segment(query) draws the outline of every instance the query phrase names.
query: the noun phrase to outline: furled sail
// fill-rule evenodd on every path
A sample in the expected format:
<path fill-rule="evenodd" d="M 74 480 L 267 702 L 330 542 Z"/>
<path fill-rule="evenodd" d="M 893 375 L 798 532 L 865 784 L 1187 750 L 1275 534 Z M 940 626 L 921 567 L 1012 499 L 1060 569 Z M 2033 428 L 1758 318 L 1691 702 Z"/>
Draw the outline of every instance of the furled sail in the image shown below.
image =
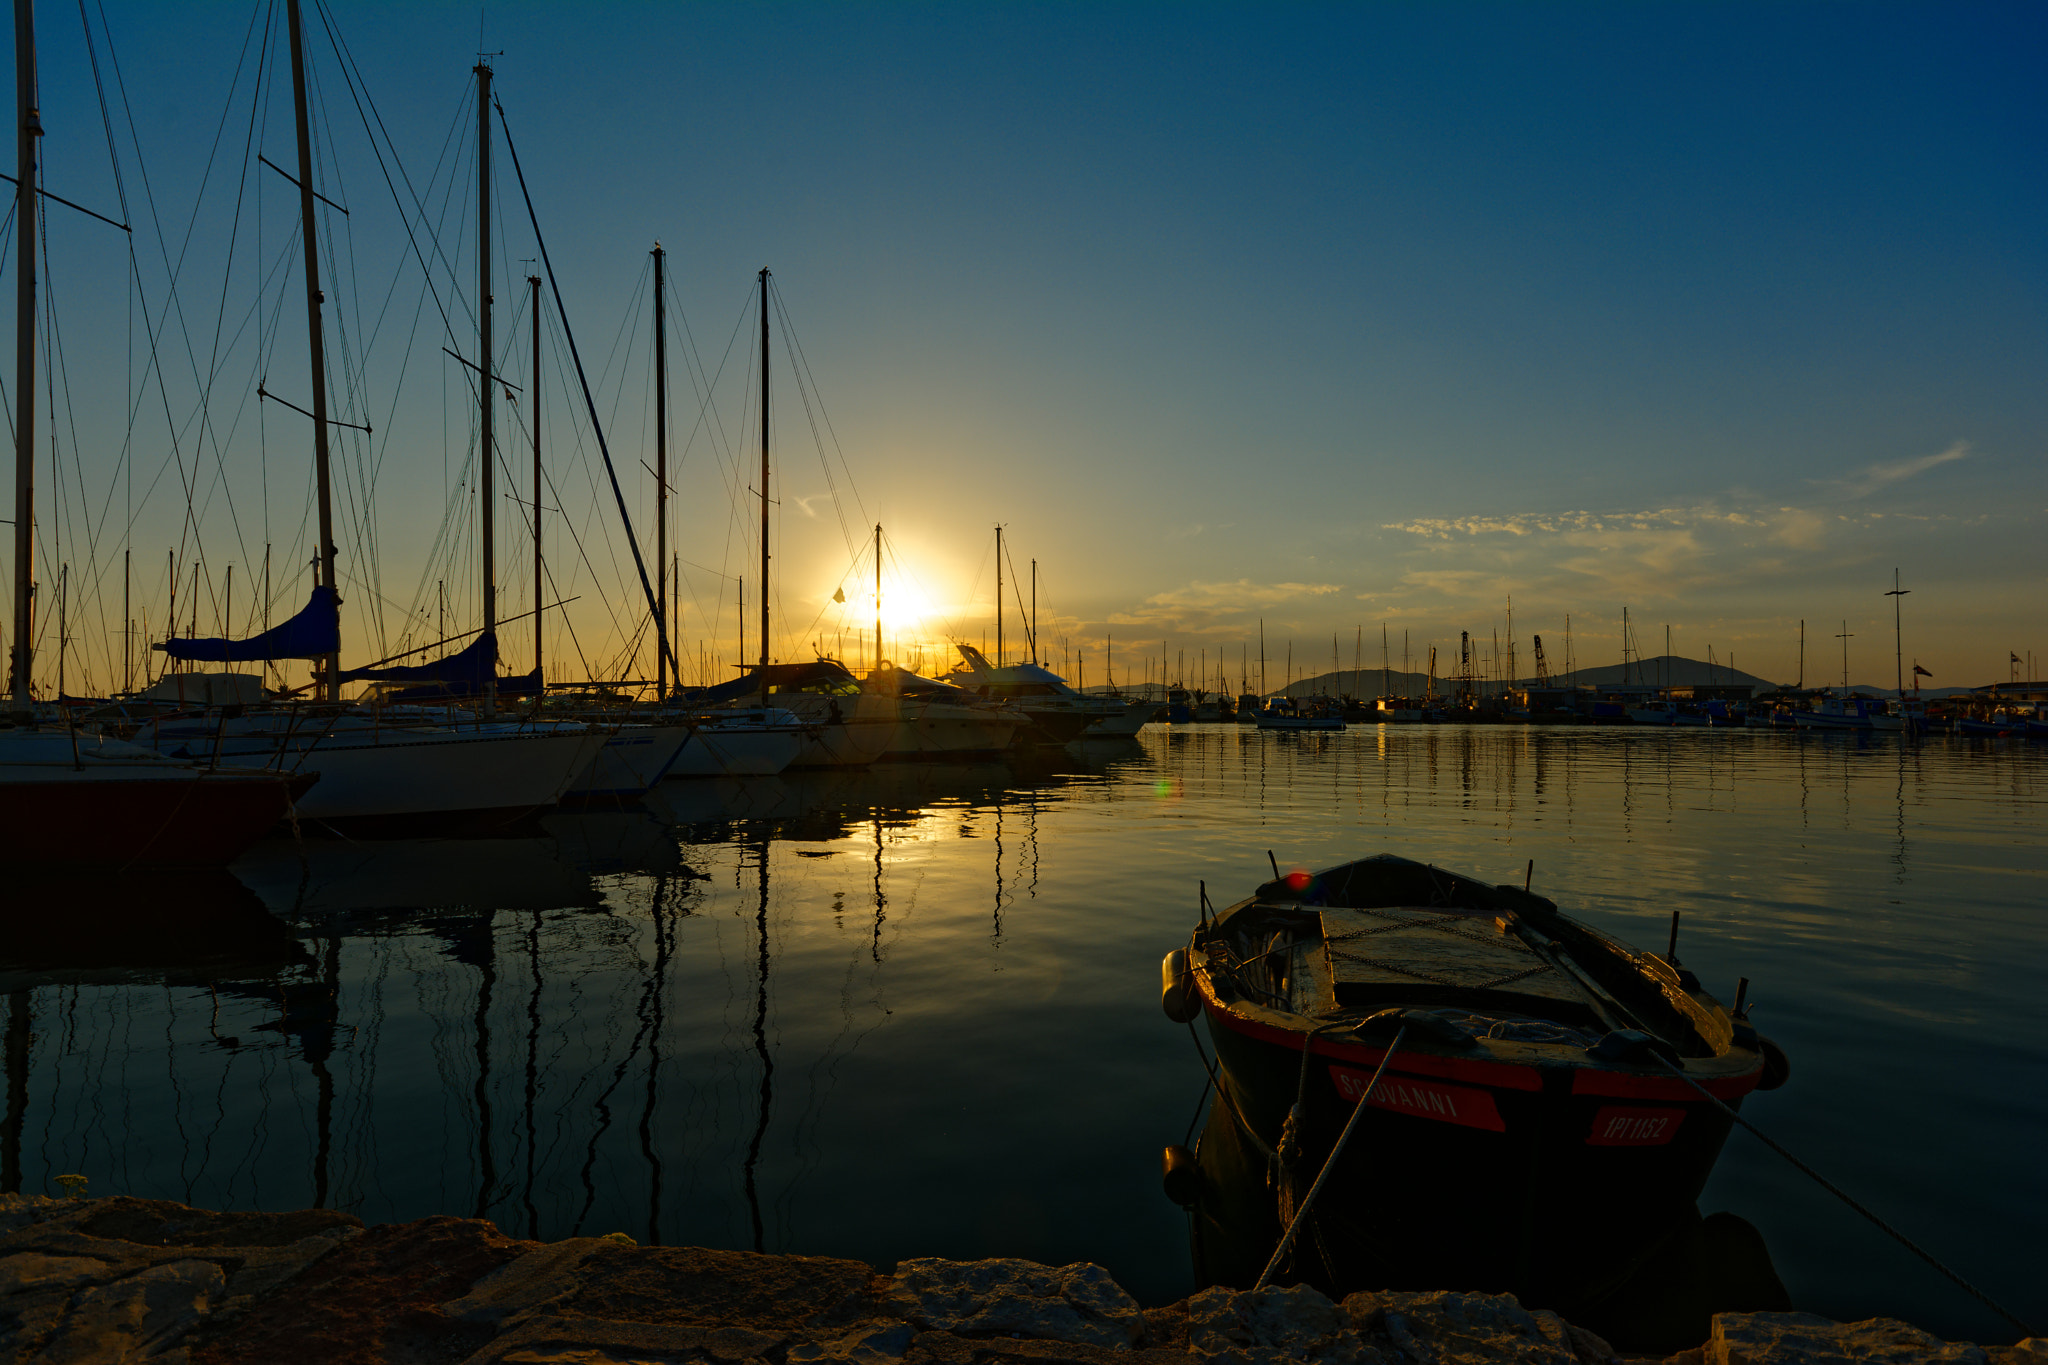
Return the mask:
<path fill-rule="evenodd" d="M 232 640 L 221 638 L 173 638 L 153 646 L 173 658 L 204 662 L 225 662 L 317 658 L 339 651 L 339 599 L 335 589 L 316 585 L 306 606 L 289 620 L 246 640 Z"/>
<path fill-rule="evenodd" d="M 485 632 L 464 649 L 422 665 L 370 667 L 342 671 L 340 681 L 369 681 L 418 684 L 397 694 L 397 700 L 420 700 L 481 695 L 495 674 L 498 658 L 496 633 Z M 527 674 L 496 678 L 496 690 L 499 697 L 529 696 L 540 692 L 539 670 Z"/>

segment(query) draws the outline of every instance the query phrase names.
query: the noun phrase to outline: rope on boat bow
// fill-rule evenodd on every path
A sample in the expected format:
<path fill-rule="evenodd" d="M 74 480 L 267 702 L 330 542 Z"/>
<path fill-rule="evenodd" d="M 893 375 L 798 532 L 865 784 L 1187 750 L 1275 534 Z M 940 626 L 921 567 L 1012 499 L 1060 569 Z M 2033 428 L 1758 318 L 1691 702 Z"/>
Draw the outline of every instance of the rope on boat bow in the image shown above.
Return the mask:
<path fill-rule="evenodd" d="M 1792 1165 L 1969 1294 L 2020 1330 L 2022 1337 L 2036 1335 L 2033 1328 L 1871 1210 L 1802 1161 L 1737 1113 L 1734 1109 L 1707 1090 L 1670 1060 L 1654 1053 L 1653 1057 L 1698 1092 L 1723 1113 Z"/>
<path fill-rule="evenodd" d="M 1365 1090 L 1361 1095 L 1317 1177 L 1295 1210 L 1283 1235 L 1253 1288 L 1258 1291 L 1267 1285 L 1291 1246 L 1299 1229 L 1359 1122 L 1390 1060 L 1404 1040 L 1407 1025 L 1404 1021 L 1397 1030 Z M 1282 1137 L 1282 1148 L 1286 1147 L 1293 1135 L 1301 1105 L 1298 1099 L 1295 1109 L 1289 1114 Z M 1308 1055 L 1314 1034 L 1304 1041 L 1304 1090 Z"/>

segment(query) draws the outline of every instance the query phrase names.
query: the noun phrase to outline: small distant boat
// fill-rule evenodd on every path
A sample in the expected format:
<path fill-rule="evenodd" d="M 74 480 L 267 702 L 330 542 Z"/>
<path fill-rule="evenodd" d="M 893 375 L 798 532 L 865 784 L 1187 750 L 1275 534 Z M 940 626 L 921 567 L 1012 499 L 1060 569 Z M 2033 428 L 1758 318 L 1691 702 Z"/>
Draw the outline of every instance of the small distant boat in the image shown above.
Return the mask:
<path fill-rule="evenodd" d="M 1791 712 L 1795 723 L 1801 729 L 1868 730 L 1879 729 L 1903 729 L 1903 722 L 1879 726 L 1879 719 L 1896 722 L 1897 718 L 1886 716 L 1884 703 L 1876 699 L 1857 695 L 1827 695 L 1820 698 L 1812 709 Z"/>
<path fill-rule="evenodd" d="M 1688 1221 L 1732 1123 L 1708 1095 L 1732 1106 L 1787 1079 L 1783 1052 L 1715 998 L 1670 954 L 1645 954 L 1562 912 L 1549 899 L 1402 858 L 1384 855 L 1274 880 L 1203 922 L 1163 963 L 1163 1008 L 1178 1023 L 1204 1016 L 1217 1053 L 1216 1093 L 1196 1156 L 1168 1149 L 1169 1192 L 1191 1207 L 1198 1281 L 1251 1287 L 1315 1180 L 1326 1182 L 1278 1268 L 1282 1283 L 1307 1282 L 1336 1297 L 1357 1289 L 1424 1289 L 1450 1284 L 1507 1292 L 1566 1313 L 1598 1303 Z M 1348 1147 L 1335 1147 L 1362 1095 L 1370 1105 Z"/>
<path fill-rule="evenodd" d="M 1273 699 L 1258 716 L 1257 725 L 1261 730 L 1293 731 L 1343 731 L 1346 727 L 1340 710 L 1312 701 L 1300 701 L 1284 696 Z"/>

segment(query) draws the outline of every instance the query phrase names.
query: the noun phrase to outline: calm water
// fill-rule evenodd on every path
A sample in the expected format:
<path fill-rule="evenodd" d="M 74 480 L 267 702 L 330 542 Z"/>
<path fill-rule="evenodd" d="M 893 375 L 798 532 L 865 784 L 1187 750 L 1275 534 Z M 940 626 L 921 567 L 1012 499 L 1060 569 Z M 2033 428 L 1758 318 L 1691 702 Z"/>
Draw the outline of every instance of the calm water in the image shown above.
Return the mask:
<path fill-rule="evenodd" d="M 1661 947 L 1671 909 L 1685 912 L 1680 956 L 1724 997 L 1749 975 L 1757 1023 L 1790 1051 L 1794 1080 L 1745 1114 L 2024 1315 L 2046 1321 L 2048 970 L 2048 752 L 2005 742 L 1622 730 L 1408 727 L 1283 737 L 1230 726 L 1151 727 L 1139 743 L 1036 765 L 891 769 L 794 779 L 666 784 L 662 809 L 549 817 L 545 836 L 471 842 L 265 844 L 223 878 L 40 889 L 0 949 L 8 1079 L 0 1177 L 53 1193 L 57 1173 L 85 1173 L 92 1188 L 236 1208 L 334 1204 L 376 1221 L 455 1211 L 542 1239 L 619 1230 L 652 1241 L 855 1256 L 884 1266 L 911 1255 L 1100 1261 L 1149 1302 L 1189 1292 L 1184 1219 L 1158 1189 L 1158 1149 L 1188 1133 L 1202 1079 L 1189 1039 L 1157 1010 L 1157 962 L 1194 918 L 1199 878 L 1225 903 L 1267 876 L 1267 853 L 1309 868 L 1386 850 L 1509 882 L 1525 871 L 1566 909 L 1642 945 Z M 1948 1335 L 2007 1340 L 2012 1332 L 1745 1136 L 1735 1135 L 1702 1202 L 1759 1225 L 1799 1306 L 1836 1316 L 1905 1315 Z"/>

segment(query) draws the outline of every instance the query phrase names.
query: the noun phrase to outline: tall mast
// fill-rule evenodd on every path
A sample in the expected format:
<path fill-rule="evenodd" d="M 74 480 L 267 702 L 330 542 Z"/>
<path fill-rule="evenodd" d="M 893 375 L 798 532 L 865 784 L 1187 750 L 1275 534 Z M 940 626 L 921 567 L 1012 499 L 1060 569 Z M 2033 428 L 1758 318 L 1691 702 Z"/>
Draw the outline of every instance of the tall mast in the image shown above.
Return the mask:
<path fill-rule="evenodd" d="M 760 422 L 761 492 L 761 515 L 760 534 L 761 556 L 760 610 L 760 694 L 762 707 L 767 706 L 768 686 L 767 669 L 770 662 L 769 637 L 769 601 L 770 413 L 769 270 L 764 267 L 759 271 L 760 293 L 760 357 L 762 381 Z"/>
<path fill-rule="evenodd" d="M 1900 599 L 1909 591 L 1899 587 L 1899 570 L 1895 568 L 1895 588 L 1886 594 L 1894 598 L 1895 612 L 1895 644 L 1896 694 L 1903 700 L 1902 612 Z"/>
<path fill-rule="evenodd" d="M 314 208 L 313 171 L 303 49 L 300 0 L 288 0 L 288 14 L 291 51 L 307 319 L 319 543 L 317 551 L 319 584 L 331 597 L 336 586 L 325 373 L 322 310 L 324 295 L 320 287 Z M 327 701 L 340 700 L 339 651 L 322 659 L 324 680 L 321 689 Z"/>
<path fill-rule="evenodd" d="M 475 68 L 478 92 L 478 252 L 479 378 L 480 554 L 482 563 L 483 633 L 494 640 L 497 615 L 494 538 L 494 449 L 492 385 L 495 381 L 490 282 L 491 227 L 489 91 L 492 71 L 482 60 Z M 485 713 L 495 711 L 497 689 L 494 647 L 484 690 Z"/>
<path fill-rule="evenodd" d="M 665 305 L 665 252 L 657 241 L 652 253 L 653 268 L 656 387 L 656 562 L 658 583 L 654 615 L 657 633 L 657 703 L 665 701 L 668 693 L 667 680 L 668 643 L 667 624 L 667 579 L 660 572 L 660 564 L 667 558 L 666 395 Z"/>
<path fill-rule="evenodd" d="M 1267 694 L 1266 660 L 1266 650 L 1263 626 L 1263 619 L 1261 618 L 1259 628 L 1259 636 L 1261 643 L 1261 685 L 1260 692 L 1262 698 Z"/>
<path fill-rule="evenodd" d="M 882 528 L 877 522 L 874 531 L 876 617 L 872 668 L 878 668 L 882 656 Z"/>
<path fill-rule="evenodd" d="M 1004 622 L 1002 592 L 1003 587 L 1002 570 L 1002 528 L 999 523 L 995 528 L 996 551 L 995 561 L 996 633 L 996 667 L 1003 667 L 1004 645 Z"/>
<path fill-rule="evenodd" d="M 1040 662 L 1036 647 L 1037 641 L 1037 617 L 1036 613 L 1037 601 L 1037 562 L 1035 556 L 1031 561 L 1031 608 L 1030 627 L 1031 661 L 1034 665 Z"/>
<path fill-rule="evenodd" d="M 533 520 L 536 710 L 545 696 L 542 615 L 544 584 L 542 544 L 542 496 L 543 480 L 541 458 L 541 371 L 540 336 L 542 303 L 541 294 L 541 277 L 530 274 L 532 349 L 530 417 L 533 437 Z"/>
<path fill-rule="evenodd" d="M 13 618 L 10 708 L 19 721 L 32 713 L 30 677 L 33 655 L 32 636 L 36 283 L 34 251 L 39 235 L 36 229 L 37 138 L 41 136 L 38 102 L 33 0 L 15 0 L 18 134 L 16 203 L 18 256 L 17 281 L 16 467 L 14 517 Z"/>

